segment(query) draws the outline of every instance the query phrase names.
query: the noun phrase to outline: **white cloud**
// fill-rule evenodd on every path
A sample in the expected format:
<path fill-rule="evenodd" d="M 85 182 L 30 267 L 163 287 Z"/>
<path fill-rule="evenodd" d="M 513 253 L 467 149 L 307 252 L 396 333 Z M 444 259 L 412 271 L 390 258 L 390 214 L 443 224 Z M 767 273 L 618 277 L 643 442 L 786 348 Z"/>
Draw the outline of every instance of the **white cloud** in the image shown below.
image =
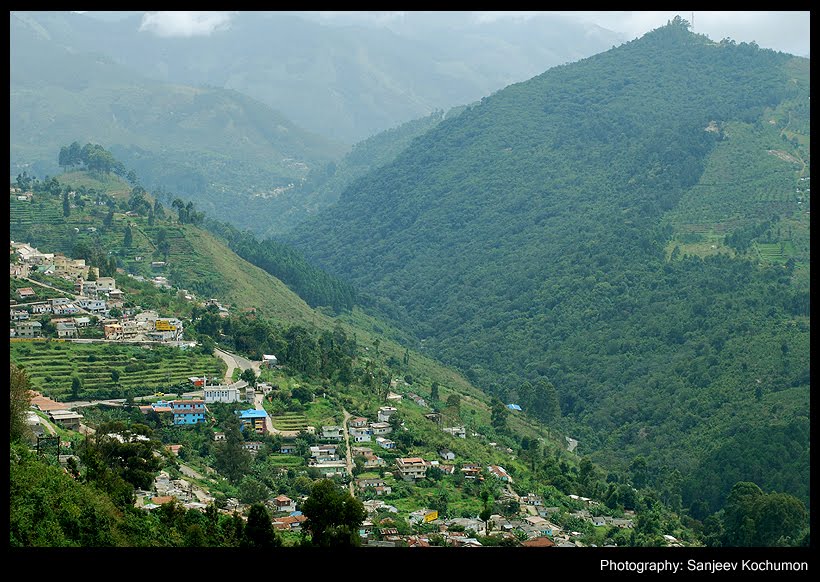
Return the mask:
<path fill-rule="evenodd" d="M 139 31 L 147 31 L 162 37 L 181 37 L 206 36 L 217 30 L 226 29 L 229 25 L 233 12 L 217 11 L 158 11 L 160 12 L 145 12 Z"/>

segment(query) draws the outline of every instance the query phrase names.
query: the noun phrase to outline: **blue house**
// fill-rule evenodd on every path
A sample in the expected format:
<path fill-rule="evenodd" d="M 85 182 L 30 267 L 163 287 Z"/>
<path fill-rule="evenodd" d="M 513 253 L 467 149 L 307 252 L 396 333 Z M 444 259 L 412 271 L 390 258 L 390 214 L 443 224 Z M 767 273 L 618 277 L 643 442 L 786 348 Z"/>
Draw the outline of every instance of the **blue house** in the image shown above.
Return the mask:
<path fill-rule="evenodd" d="M 248 426 L 257 433 L 264 434 L 268 431 L 266 425 L 267 414 L 265 410 L 253 409 L 248 409 L 250 410 L 237 411 L 241 424 L 241 428 L 244 432 L 245 427 Z"/>
<path fill-rule="evenodd" d="M 205 415 L 206 409 L 204 400 L 193 399 L 191 400 L 175 400 L 170 403 L 173 414 L 173 421 L 175 425 L 191 425 L 206 421 Z"/>
<path fill-rule="evenodd" d="M 512 404 L 508 404 L 507 407 L 508 409 L 517 411 L 521 411 L 522 409 L 519 405 L 510 403 Z"/>

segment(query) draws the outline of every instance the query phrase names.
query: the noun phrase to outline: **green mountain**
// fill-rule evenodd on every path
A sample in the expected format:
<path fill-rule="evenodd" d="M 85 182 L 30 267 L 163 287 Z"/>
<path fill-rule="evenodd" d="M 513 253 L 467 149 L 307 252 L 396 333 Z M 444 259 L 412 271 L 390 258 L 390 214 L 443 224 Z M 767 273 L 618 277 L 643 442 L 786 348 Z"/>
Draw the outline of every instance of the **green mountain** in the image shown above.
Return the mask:
<path fill-rule="evenodd" d="M 559 424 L 601 463 L 626 468 L 642 458 L 657 475 L 668 469 L 679 471 L 681 500 L 699 518 L 714 510 L 739 478 L 755 482 L 765 489 L 783 489 L 808 502 L 809 318 L 809 61 L 727 39 L 718 43 L 691 32 L 679 18 L 639 39 L 499 91 L 419 137 L 390 164 L 352 183 L 337 204 L 285 237 L 326 269 L 354 283 L 369 304 L 415 335 L 414 345 L 464 372 L 475 385 L 532 411 L 540 401 L 532 387 L 545 378 L 557 388 L 563 419 Z"/>
<path fill-rule="evenodd" d="M 138 173 L 148 189 L 162 188 L 191 199 L 211 216 L 220 216 L 243 228 L 260 225 L 254 217 L 284 215 L 293 210 L 281 204 L 277 195 L 299 183 L 311 170 L 339 160 L 346 148 L 306 131 L 266 105 L 233 90 L 172 84 L 151 80 L 97 52 L 85 52 L 55 40 L 56 33 L 45 28 L 30 13 L 11 14 L 10 123 L 11 127 L 10 172 L 12 179 L 23 170 L 39 177 L 60 172 L 55 151 L 72 142 L 104 144 L 128 168 Z"/>

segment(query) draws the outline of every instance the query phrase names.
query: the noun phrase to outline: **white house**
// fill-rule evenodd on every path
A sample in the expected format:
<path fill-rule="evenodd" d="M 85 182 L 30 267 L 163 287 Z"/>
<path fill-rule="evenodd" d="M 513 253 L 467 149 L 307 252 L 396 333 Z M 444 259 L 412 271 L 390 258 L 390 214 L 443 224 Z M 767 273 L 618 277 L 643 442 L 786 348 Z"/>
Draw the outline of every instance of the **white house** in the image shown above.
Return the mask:
<path fill-rule="evenodd" d="M 393 429 L 388 422 L 379 422 L 377 423 L 372 423 L 370 426 L 373 435 L 385 435 L 391 433 Z"/>
<path fill-rule="evenodd" d="M 344 437 L 343 427 L 339 426 L 322 426 L 322 438 L 328 440 L 341 441 Z"/>
<path fill-rule="evenodd" d="M 204 395 L 204 399 L 207 404 L 219 402 L 226 403 L 238 402 L 240 399 L 240 389 L 232 386 L 220 385 L 214 386 L 207 386 L 203 388 Z"/>
<path fill-rule="evenodd" d="M 388 449 L 393 449 L 396 447 L 396 443 L 393 441 L 380 436 L 377 436 L 375 439 L 376 443 L 383 448 Z"/>
<path fill-rule="evenodd" d="M 391 415 L 398 411 L 395 407 L 390 407 L 384 406 L 379 408 L 377 415 L 378 422 L 388 422 Z"/>
<path fill-rule="evenodd" d="M 455 453 L 447 449 L 443 449 L 438 452 L 439 456 L 443 459 L 448 461 L 456 459 L 455 458 Z"/>

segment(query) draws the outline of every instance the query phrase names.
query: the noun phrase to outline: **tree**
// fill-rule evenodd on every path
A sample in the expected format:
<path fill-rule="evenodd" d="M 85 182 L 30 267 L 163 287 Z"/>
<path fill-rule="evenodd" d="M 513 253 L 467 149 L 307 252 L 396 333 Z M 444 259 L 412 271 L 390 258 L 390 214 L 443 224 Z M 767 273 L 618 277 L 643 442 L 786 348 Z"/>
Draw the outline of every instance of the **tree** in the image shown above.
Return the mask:
<path fill-rule="evenodd" d="M 433 403 L 437 402 L 439 399 L 439 383 L 434 381 L 431 386 L 431 396 L 430 398 Z"/>
<path fill-rule="evenodd" d="M 60 150 L 58 157 L 58 164 L 64 171 L 70 165 L 69 160 L 69 149 L 67 146 L 63 146 Z"/>
<path fill-rule="evenodd" d="M 232 414 L 224 421 L 225 440 L 221 441 L 215 446 L 214 457 L 214 465 L 217 470 L 228 478 L 231 483 L 236 484 L 240 482 L 243 476 L 249 472 L 252 462 L 251 453 L 242 446 L 243 440 L 240 429 L 240 421 L 236 415 Z"/>
<path fill-rule="evenodd" d="M 11 362 L 10 367 L 10 442 L 22 441 L 31 435 L 31 431 L 26 420 L 26 415 L 30 405 L 31 397 L 31 393 L 29 389 L 29 381 L 26 371 Z"/>
<path fill-rule="evenodd" d="M 266 507 L 260 503 L 255 503 L 251 506 L 248 517 L 240 543 L 240 547 L 247 548 L 273 548 L 282 546 L 282 542 L 274 530 L 270 516 Z"/>
<path fill-rule="evenodd" d="M 123 246 L 127 248 L 131 248 L 133 241 L 133 235 L 131 227 L 129 223 L 125 230 L 123 242 Z"/>
<path fill-rule="evenodd" d="M 501 432 L 507 429 L 507 420 L 508 410 L 501 400 L 496 397 L 493 397 L 491 407 L 491 424 L 497 431 Z"/>
<path fill-rule="evenodd" d="M 72 383 L 71 392 L 72 398 L 77 399 L 82 391 L 83 389 L 83 385 L 82 381 L 80 377 L 75 374 L 72 378 Z"/>
<path fill-rule="evenodd" d="M 362 543 L 359 534 L 359 529 L 367 514 L 361 501 L 353 498 L 348 491 L 343 491 L 332 481 L 328 479 L 322 479 L 313 485 L 310 495 L 303 505 L 303 512 L 307 519 L 304 525 L 305 530 L 310 532 L 312 544 L 319 547 L 352 546 L 358 546 Z"/>
<path fill-rule="evenodd" d="M 254 386 L 256 382 L 257 378 L 255 373 L 252 368 L 244 369 L 240 375 L 240 379 L 246 381 L 249 385 Z"/>
<path fill-rule="evenodd" d="M 262 502 L 269 497 L 270 491 L 264 483 L 249 475 L 242 476 L 239 486 L 239 498 L 243 503 L 250 504 Z"/>
<path fill-rule="evenodd" d="M 66 217 L 70 216 L 70 204 L 67 191 L 63 195 L 63 213 L 64 217 Z"/>
<path fill-rule="evenodd" d="M 557 391 L 554 386 L 549 380 L 543 378 L 538 381 L 533 389 L 533 395 L 531 407 L 535 416 L 544 422 L 552 422 L 561 417 L 561 411 Z"/>
<path fill-rule="evenodd" d="M 649 474 L 647 460 L 642 456 L 637 456 L 632 462 L 629 467 L 629 469 L 634 487 L 640 489 L 648 485 Z"/>

